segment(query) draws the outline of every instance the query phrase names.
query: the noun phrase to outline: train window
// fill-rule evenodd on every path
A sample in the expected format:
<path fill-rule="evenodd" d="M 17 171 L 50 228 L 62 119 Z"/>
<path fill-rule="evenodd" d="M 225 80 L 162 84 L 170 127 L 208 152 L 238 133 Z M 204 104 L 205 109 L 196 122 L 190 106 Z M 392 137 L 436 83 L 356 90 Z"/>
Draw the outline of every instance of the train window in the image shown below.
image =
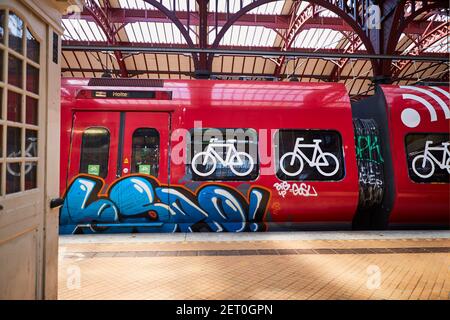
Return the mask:
<path fill-rule="evenodd" d="M 80 169 L 80 173 L 87 173 L 105 178 L 107 176 L 109 155 L 110 135 L 109 131 L 106 128 L 98 127 L 87 128 L 83 133 L 81 150 Z"/>
<path fill-rule="evenodd" d="M 284 129 L 278 131 L 275 137 L 276 171 L 277 177 L 281 180 L 310 181 L 337 181 L 342 179 L 345 173 L 341 137 L 339 133 L 335 131 L 323 130 L 298 130 Z"/>
<path fill-rule="evenodd" d="M 152 128 L 139 128 L 134 131 L 132 139 L 132 157 L 131 172 L 135 173 L 139 173 L 148 174 L 157 177 L 159 168 L 159 147 L 160 139 L 159 134 L 157 130 Z"/>
<path fill-rule="evenodd" d="M 450 148 L 449 133 L 413 133 L 406 136 L 405 141 L 406 153 L 409 177 L 410 177 L 412 181 L 420 183 L 450 183 Z"/>
<path fill-rule="evenodd" d="M 190 162 L 189 160 L 186 166 L 187 173 L 192 175 L 192 180 L 199 181 L 209 181 L 213 180 L 230 181 L 236 181 L 253 180 L 257 178 L 259 173 L 258 142 L 257 134 L 254 129 L 238 128 L 231 129 L 221 128 L 194 129 L 190 131 L 190 146 L 188 151 Z"/>

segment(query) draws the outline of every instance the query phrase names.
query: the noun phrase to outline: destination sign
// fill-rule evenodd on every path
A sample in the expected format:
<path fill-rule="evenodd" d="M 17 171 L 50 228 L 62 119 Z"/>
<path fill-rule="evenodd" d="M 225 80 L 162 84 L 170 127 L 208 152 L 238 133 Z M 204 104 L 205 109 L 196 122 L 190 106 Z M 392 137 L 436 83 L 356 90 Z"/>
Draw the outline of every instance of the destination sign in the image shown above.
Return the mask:
<path fill-rule="evenodd" d="M 133 99 L 137 98 L 154 99 L 156 96 L 155 91 L 92 91 L 92 97 L 97 98 L 122 98 Z"/>

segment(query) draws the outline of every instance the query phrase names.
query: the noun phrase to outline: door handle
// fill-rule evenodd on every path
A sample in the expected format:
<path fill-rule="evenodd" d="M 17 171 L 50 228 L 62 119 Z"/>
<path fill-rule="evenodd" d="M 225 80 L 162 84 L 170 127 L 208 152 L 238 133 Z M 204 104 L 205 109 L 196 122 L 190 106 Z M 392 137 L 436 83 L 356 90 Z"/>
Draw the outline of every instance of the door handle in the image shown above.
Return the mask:
<path fill-rule="evenodd" d="M 53 198 L 55 199 L 51 199 L 50 203 L 50 207 L 51 209 L 59 207 L 63 205 L 64 201 L 64 199 L 60 198 Z"/>

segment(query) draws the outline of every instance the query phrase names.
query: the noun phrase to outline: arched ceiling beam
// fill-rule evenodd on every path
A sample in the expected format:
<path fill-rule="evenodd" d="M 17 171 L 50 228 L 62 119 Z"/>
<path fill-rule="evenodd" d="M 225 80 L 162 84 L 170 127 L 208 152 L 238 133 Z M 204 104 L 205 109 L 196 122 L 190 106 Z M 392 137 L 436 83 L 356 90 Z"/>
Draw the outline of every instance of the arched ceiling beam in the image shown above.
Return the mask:
<path fill-rule="evenodd" d="M 309 4 L 314 4 L 329 10 L 336 14 L 346 22 L 361 39 L 370 54 L 374 54 L 375 52 L 372 44 L 363 27 L 365 26 L 367 17 L 363 7 L 361 11 L 358 1 L 351 1 L 350 6 L 344 0 L 309 0 Z M 218 47 L 220 42 L 231 26 L 248 12 L 260 6 L 278 0 L 255 0 L 243 7 L 241 2 L 241 8 L 235 13 L 229 15 L 229 18 L 220 30 L 211 46 L 213 49 Z M 208 64 L 209 70 L 211 70 L 214 54 L 210 54 L 208 58 Z M 372 58 L 371 62 L 374 68 L 378 66 L 378 61 Z"/>
<path fill-rule="evenodd" d="M 449 36 L 450 32 L 450 24 L 447 22 L 443 22 L 440 26 L 431 30 L 427 32 L 418 39 L 418 41 L 414 41 L 413 44 L 414 46 L 404 53 L 410 55 L 420 56 L 425 50 L 441 40 Z M 397 77 L 402 71 L 407 69 L 411 65 L 412 61 L 408 60 L 402 60 L 393 65 L 393 76 Z"/>
<path fill-rule="evenodd" d="M 330 74 L 330 81 L 339 81 L 341 76 L 341 74 L 345 66 L 350 60 L 349 58 L 340 58 L 338 61 L 334 62 L 335 64 L 333 67 L 332 71 Z M 353 34 L 349 37 L 349 42 L 348 46 L 344 49 L 344 53 L 354 53 L 362 46 L 362 42 L 360 38 Z"/>
<path fill-rule="evenodd" d="M 110 23 L 123 24 L 116 29 L 119 30 L 126 24 L 136 22 L 159 22 L 166 23 L 170 21 L 165 14 L 157 10 L 143 9 L 115 8 L 111 8 L 107 10 Z M 235 25 L 242 26 L 264 26 L 268 28 L 286 30 L 289 26 L 291 15 L 287 14 L 276 15 L 272 14 L 253 14 L 248 13 L 234 23 Z M 305 23 L 304 28 L 331 28 L 338 31 L 354 31 L 351 27 L 344 23 L 342 19 L 338 17 L 318 17 L 316 16 Z M 173 11 L 175 15 L 183 25 L 188 25 L 188 19 L 190 27 L 195 27 L 199 25 L 199 16 L 197 12 Z M 415 20 L 407 24 L 404 32 L 408 34 L 422 34 L 423 29 L 427 22 L 422 20 Z M 221 27 L 226 23 L 227 19 L 226 13 L 217 13 L 217 26 Z M 76 17 L 89 21 L 95 21 L 88 11 L 85 9 L 80 13 Z M 214 25 L 216 14 L 208 13 L 208 25 Z M 63 18 L 67 19 L 71 19 L 72 15 L 64 15 Z"/>
<path fill-rule="evenodd" d="M 104 8 L 99 7 L 99 5 L 93 0 L 85 0 L 85 7 L 92 16 L 101 29 L 104 33 L 107 39 L 109 45 L 116 45 L 116 40 L 115 38 L 116 32 L 114 24 L 109 22 L 108 15 L 108 10 L 111 6 L 110 5 L 109 0 L 103 0 Z M 114 51 L 114 55 L 118 64 L 121 77 L 128 77 L 128 73 L 122 53 L 119 51 Z"/>
<path fill-rule="evenodd" d="M 409 5 L 405 5 L 403 14 L 400 19 L 399 28 L 399 32 L 403 32 L 409 25 L 413 24 L 417 17 L 421 16 L 425 13 L 429 13 L 426 15 L 430 15 L 436 12 L 436 9 L 448 9 L 448 2 L 440 0 L 430 1 L 425 1 L 420 8 L 416 8 L 417 4 L 416 1 L 411 1 L 406 2 Z"/>
<path fill-rule="evenodd" d="M 159 1 L 155 0 L 143 0 L 154 7 L 160 11 L 177 27 L 187 44 L 188 48 L 195 48 L 195 45 L 189 34 L 189 24 L 188 22 L 187 27 L 185 27 L 178 17 L 175 15 L 176 10 L 170 10 L 166 7 Z M 194 64 L 195 70 L 199 69 L 199 59 L 197 53 L 192 53 Z M 190 1 L 187 1 L 189 6 Z M 174 5 L 176 2 L 174 0 Z"/>
<path fill-rule="evenodd" d="M 283 35 L 281 50 L 285 51 L 289 50 L 292 46 L 297 36 L 303 28 L 306 23 L 320 12 L 326 10 L 311 3 L 300 12 L 298 12 L 299 6 L 303 2 L 299 1 L 294 3 L 291 9 L 291 14 L 290 19 L 289 26 L 284 36 Z M 275 69 L 274 76 L 277 77 L 280 75 L 283 66 L 287 57 L 281 56 L 275 60 Z"/>
<path fill-rule="evenodd" d="M 391 2 L 395 4 L 392 14 L 388 17 L 389 26 L 385 30 L 384 36 L 385 44 L 383 47 L 384 54 L 390 54 L 396 50 L 397 45 L 402 33 L 408 33 L 407 31 L 408 27 L 414 23 L 416 18 L 425 14 L 426 13 L 431 13 L 437 9 L 444 9 L 448 8 L 448 0 L 431 0 L 427 1 L 403 0 L 396 2 L 398 0 L 389 0 L 386 2 Z M 382 62 L 381 69 L 382 74 L 390 74 L 392 67 L 392 60 L 386 60 Z"/>

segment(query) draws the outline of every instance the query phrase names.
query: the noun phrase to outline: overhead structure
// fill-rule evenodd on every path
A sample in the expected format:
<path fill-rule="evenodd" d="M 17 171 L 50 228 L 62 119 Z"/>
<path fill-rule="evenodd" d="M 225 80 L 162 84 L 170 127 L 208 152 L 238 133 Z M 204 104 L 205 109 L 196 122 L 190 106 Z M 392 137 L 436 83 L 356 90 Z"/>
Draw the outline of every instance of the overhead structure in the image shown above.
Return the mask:
<path fill-rule="evenodd" d="M 268 80 L 296 80 L 309 82 L 326 81 L 343 82 L 354 100 L 373 93 L 374 83 L 412 84 L 419 81 L 438 82 L 448 81 L 449 65 L 449 10 L 447 1 L 437 0 L 420 1 L 410 0 L 312 0 L 308 1 L 278 0 L 86 0 L 83 8 L 67 13 L 62 21 L 65 31 L 63 39 L 63 76 L 97 77 L 106 74 L 116 77 L 159 78 L 238 78 Z"/>

